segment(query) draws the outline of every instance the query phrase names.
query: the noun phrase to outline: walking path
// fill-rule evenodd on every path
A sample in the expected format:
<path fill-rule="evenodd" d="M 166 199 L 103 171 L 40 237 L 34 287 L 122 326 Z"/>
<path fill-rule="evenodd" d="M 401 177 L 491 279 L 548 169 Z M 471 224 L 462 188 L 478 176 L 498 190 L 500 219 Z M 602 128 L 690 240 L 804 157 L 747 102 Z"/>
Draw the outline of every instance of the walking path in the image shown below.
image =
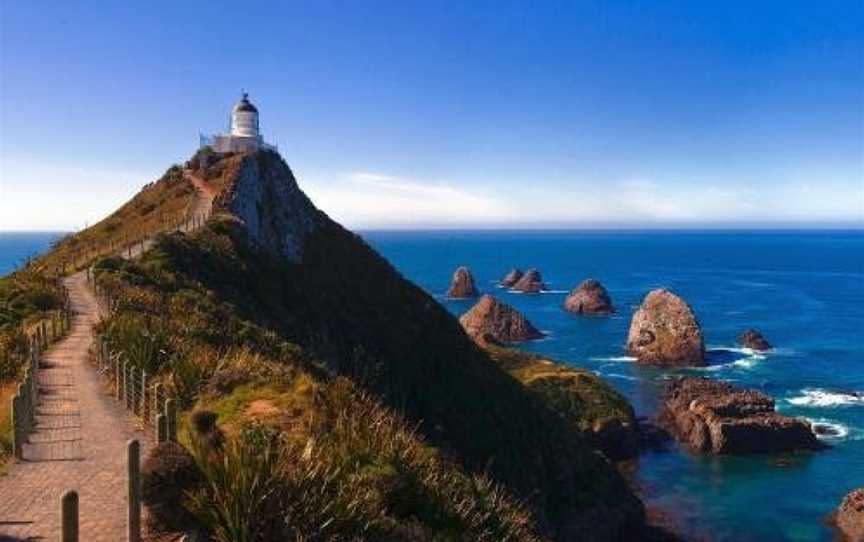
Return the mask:
<path fill-rule="evenodd" d="M 56 540 L 59 535 L 59 498 L 65 490 L 75 489 L 79 495 L 79 518 L 80 540 L 87 542 L 114 542 L 125 539 L 127 495 L 126 441 L 135 438 L 141 443 L 141 458 L 145 457 L 152 444 L 151 437 L 140 430 L 139 423 L 127 413 L 122 403 L 115 400 L 104 380 L 88 361 L 90 347 L 94 340 L 93 326 L 100 319 L 99 304 L 87 286 L 85 271 L 65 277 L 64 283 L 69 295 L 73 315 L 69 334 L 45 352 L 38 373 L 38 401 L 35 430 L 30 433 L 23 447 L 23 460 L 15 463 L 7 476 L 0 478 L 0 542 L 23 540 Z M 202 220 L 208 215 L 215 194 L 206 182 L 185 171 L 186 178 L 197 188 L 188 214 Z M 148 240 L 130 255 L 135 258 L 152 243 Z"/>
<path fill-rule="evenodd" d="M 139 439 L 144 457 L 151 444 L 150 438 L 138 429 L 120 402 L 116 401 L 96 370 L 88 362 L 88 352 L 93 340 L 92 326 L 99 320 L 99 310 L 95 297 L 87 287 L 84 271 L 63 279 L 70 297 L 73 315 L 70 333 L 46 352 L 38 372 L 39 401 L 36 428 L 23 448 L 23 461 L 17 462 L 6 477 L 0 478 L 0 540 L 56 540 L 59 535 L 59 498 L 64 491 L 73 489 L 79 492 L 80 540 L 98 542 L 123 540 L 126 526 L 126 443 L 128 439 Z"/>

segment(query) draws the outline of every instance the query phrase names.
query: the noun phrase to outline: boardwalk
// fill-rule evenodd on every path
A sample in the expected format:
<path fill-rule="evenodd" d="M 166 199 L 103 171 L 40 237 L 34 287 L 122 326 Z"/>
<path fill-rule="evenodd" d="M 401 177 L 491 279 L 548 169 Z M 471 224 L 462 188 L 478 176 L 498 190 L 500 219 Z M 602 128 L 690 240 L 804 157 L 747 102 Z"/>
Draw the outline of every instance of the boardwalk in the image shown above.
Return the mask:
<path fill-rule="evenodd" d="M 87 287 L 83 272 L 65 278 L 74 315 L 70 334 L 47 351 L 39 375 L 40 404 L 37 411 L 37 427 L 24 447 L 24 460 L 17 463 L 6 477 L 0 479 L 0 540 L 56 540 L 59 532 L 58 519 L 59 496 L 67 489 L 76 489 L 80 496 L 80 529 L 82 541 L 117 541 L 125 538 L 126 512 L 126 441 L 132 437 L 141 441 L 143 458 L 152 441 L 136 428 L 137 424 L 127 413 L 120 402 L 114 400 L 104 382 L 88 361 L 88 350 L 93 340 L 92 325 L 99 320 L 97 302 Z"/>

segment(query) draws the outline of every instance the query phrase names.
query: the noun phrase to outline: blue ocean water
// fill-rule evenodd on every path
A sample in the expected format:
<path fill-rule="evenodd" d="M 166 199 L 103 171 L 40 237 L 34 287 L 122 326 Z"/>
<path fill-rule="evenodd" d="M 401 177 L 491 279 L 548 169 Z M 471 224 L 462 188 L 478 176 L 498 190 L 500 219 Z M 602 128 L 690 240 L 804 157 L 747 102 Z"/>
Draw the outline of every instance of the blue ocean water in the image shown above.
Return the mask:
<path fill-rule="evenodd" d="M 62 236 L 63 232 L 0 232 L 0 276 L 7 274 L 19 266 L 28 258 L 47 250 L 53 242 Z"/>
<path fill-rule="evenodd" d="M 654 414 L 665 378 L 678 374 L 701 374 L 761 389 L 776 398 L 780 411 L 834 426 L 841 436 L 824 440 L 832 447 L 822 452 L 785 456 L 699 458 L 682 451 L 674 443 L 665 450 L 645 452 L 639 460 L 638 477 L 650 504 L 669 512 L 683 532 L 720 541 L 832 540 L 834 535 L 824 521 L 847 491 L 864 485 L 864 401 L 846 393 L 864 393 L 864 232 L 534 232 L 365 232 L 364 237 L 408 278 L 439 298 L 457 316 L 472 303 L 442 299 L 453 271 L 457 265 L 469 265 L 482 290 L 497 295 L 523 312 L 550 337 L 523 347 L 597 372 L 629 398 L 641 417 Z M 622 349 L 632 313 L 650 289 L 663 286 L 673 289 L 692 305 L 700 320 L 709 346 L 710 368 L 699 370 L 665 370 L 636 366 Z M 611 317 L 589 318 L 571 316 L 560 309 L 567 291 L 588 276 L 604 282 L 619 311 Z M 28 256 L 46 249 L 59 233 L 0 233 L 0 275 L 8 272 Z M 494 287 L 496 282 L 512 267 L 538 267 L 553 291 L 537 295 L 512 294 Z M 735 348 L 735 337 L 746 327 L 758 327 L 777 348 L 763 357 Z"/>
<path fill-rule="evenodd" d="M 480 287 L 520 309 L 537 326 L 550 334 L 549 338 L 523 347 L 597 372 L 630 399 L 641 417 L 655 414 L 664 380 L 676 374 L 699 374 L 757 388 L 776 398 L 779 411 L 833 427 L 839 436 L 824 439 L 831 447 L 825 451 L 793 455 L 707 458 L 696 457 L 671 444 L 666 450 L 647 452 L 639 460 L 638 477 L 650 504 L 669 512 L 684 533 L 722 541 L 833 540 L 833 533 L 824 521 L 848 491 L 864 485 L 864 231 L 753 232 L 367 232 L 363 236 L 408 278 L 439 298 L 456 315 L 463 313 L 472 303 L 442 298 L 455 266 L 469 265 Z M 709 350 L 710 368 L 698 370 L 666 370 L 636 366 L 623 350 L 630 317 L 649 289 L 668 286 L 691 303 L 701 323 Z M 589 276 L 606 284 L 619 312 L 611 317 L 575 317 L 561 309 L 567 291 Z M 536 295 L 513 294 L 495 287 L 496 282 L 513 266 L 539 268 L 553 292 Z M 747 327 L 759 328 L 777 349 L 761 356 L 735 347 L 735 337 Z"/>

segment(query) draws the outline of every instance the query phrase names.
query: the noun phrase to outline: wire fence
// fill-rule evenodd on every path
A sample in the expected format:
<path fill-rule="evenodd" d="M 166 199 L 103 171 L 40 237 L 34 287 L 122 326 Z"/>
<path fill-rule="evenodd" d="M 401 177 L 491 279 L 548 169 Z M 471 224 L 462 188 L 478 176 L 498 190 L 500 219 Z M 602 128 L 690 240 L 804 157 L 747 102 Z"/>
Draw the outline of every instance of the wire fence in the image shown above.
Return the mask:
<path fill-rule="evenodd" d="M 98 336 L 95 359 L 98 370 L 108 382 L 116 399 L 121 402 L 129 413 L 140 420 L 142 427 L 146 430 L 151 430 L 156 433 L 158 442 L 164 442 L 168 440 L 176 440 L 176 411 L 175 402 L 168 394 L 161 382 L 145 371 L 136 367 L 128 361 L 122 352 L 111 351 L 107 340 L 103 336 Z"/>

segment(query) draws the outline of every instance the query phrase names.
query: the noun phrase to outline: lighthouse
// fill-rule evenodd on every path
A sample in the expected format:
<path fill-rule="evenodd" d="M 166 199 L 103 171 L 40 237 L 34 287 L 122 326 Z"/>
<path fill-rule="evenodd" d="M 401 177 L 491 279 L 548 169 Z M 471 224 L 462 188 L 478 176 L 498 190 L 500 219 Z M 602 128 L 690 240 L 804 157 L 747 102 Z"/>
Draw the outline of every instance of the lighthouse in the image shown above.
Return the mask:
<path fill-rule="evenodd" d="M 213 151 L 221 153 L 240 152 L 253 152 L 261 149 L 276 150 L 275 146 L 265 143 L 259 129 L 259 112 L 256 106 L 250 101 L 248 93 L 244 92 L 231 110 L 229 133 L 225 134 L 215 134 L 211 136 L 200 136 L 200 147 L 210 147 Z"/>
<path fill-rule="evenodd" d="M 233 106 L 231 117 L 231 135 L 237 137 L 251 137 L 255 138 L 259 137 L 258 110 L 248 99 L 248 94 L 244 92 L 240 100 Z"/>

